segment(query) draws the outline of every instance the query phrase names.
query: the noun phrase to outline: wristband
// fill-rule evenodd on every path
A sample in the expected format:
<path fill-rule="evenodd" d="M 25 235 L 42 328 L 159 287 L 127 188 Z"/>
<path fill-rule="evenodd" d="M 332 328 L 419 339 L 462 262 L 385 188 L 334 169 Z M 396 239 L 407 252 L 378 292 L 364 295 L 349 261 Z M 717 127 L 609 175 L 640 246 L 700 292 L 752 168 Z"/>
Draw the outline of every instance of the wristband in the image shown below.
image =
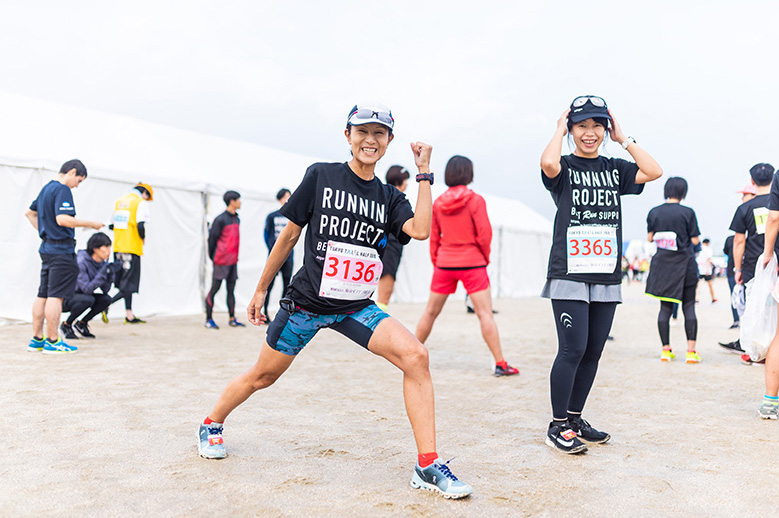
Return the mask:
<path fill-rule="evenodd" d="M 742 272 L 742 269 L 740 268 L 736 269 L 734 269 L 734 272 Z"/>
<path fill-rule="evenodd" d="M 427 173 L 418 173 L 415 178 L 417 182 L 424 181 L 429 181 L 430 185 L 433 185 L 434 181 L 434 175 L 431 171 Z"/>
<path fill-rule="evenodd" d="M 625 139 L 621 145 L 621 147 L 625 150 L 627 150 L 628 146 L 632 143 L 636 143 L 636 141 L 633 137 L 629 136 Z"/>

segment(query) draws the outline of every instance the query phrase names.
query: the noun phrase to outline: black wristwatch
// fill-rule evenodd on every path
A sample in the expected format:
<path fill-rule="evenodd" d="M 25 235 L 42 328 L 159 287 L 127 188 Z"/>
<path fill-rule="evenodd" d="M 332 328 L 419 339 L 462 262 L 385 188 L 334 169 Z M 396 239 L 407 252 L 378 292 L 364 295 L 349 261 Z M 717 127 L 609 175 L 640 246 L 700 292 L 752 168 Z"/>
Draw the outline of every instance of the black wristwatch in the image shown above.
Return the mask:
<path fill-rule="evenodd" d="M 418 173 L 416 176 L 416 181 L 419 182 L 424 180 L 425 181 L 429 181 L 430 185 L 433 185 L 434 181 L 434 173 L 430 172 L 426 173 Z"/>

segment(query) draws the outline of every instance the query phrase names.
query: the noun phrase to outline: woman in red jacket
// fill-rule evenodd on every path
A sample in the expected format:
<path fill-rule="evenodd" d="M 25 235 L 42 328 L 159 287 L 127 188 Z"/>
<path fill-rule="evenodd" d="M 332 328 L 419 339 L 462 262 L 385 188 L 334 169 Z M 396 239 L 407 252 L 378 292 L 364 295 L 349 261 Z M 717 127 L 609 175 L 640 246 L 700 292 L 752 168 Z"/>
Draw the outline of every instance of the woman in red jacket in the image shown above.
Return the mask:
<path fill-rule="evenodd" d="M 424 344 L 430 333 L 435 320 L 440 313 L 449 295 L 455 292 L 458 282 L 462 282 L 472 302 L 480 323 L 482 335 L 495 360 L 494 376 L 518 375 L 519 370 L 507 364 L 503 356 L 498 332 L 493 315 L 489 279 L 486 269 L 489 262 L 492 233 L 484 199 L 466 187 L 473 181 L 473 165 L 470 159 L 456 155 L 448 161 L 445 171 L 445 182 L 449 189 L 434 201 L 430 242 L 430 249 L 434 270 L 429 301 L 416 329 L 416 338 Z"/>

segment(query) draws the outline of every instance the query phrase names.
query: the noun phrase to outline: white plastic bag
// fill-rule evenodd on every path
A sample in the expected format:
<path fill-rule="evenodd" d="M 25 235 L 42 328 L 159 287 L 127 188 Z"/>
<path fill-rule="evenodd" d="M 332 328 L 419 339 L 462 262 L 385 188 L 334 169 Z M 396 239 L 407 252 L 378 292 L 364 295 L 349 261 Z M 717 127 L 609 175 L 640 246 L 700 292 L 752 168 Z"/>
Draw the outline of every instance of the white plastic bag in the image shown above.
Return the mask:
<path fill-rule="evenodd" d="M 731 305 L 737 312 L 739 318 L 744 314 L 745 308 L 745 290 L 743 284 L 736 284 L 732 290 L 731 299 Z"/>
<path fill-rule="evenodd" d="M 741 346 L 754 362 L 764 359 L 777 328 L 777 303 L 772 296 L 772 292 L 777 282 L 777 259 L 773 253 L 772 257 L 766 268 L 762 268 L 762 255 L 758 258 L 755 270 L 755 277 L 746 285 L 746 305 L 744 313 L 740 320 L 740 340 Z"/>

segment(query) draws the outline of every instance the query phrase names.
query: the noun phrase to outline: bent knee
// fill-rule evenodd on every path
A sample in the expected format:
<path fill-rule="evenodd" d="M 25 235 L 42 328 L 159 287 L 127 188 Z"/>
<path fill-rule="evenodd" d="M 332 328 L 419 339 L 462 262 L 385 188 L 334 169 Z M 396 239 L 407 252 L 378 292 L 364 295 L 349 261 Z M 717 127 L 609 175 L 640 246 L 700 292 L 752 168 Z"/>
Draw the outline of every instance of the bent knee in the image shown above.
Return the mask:
<path fill-rule="evenodd" d="M 403 355 L 403 363 L 407 368 L 414 369 L 422 369 L 427 370 L 429 367 L 429 354 L 427 348 L 419 342 L 416 342 L 413 346 L 409 346 Z"/>
<path fill-rule="evenodd" d="M 252 381 L 252 387 L 255 391 L 263 389 L 268 387 L 274 384 L 279 377 L 279 375 L 272 373 L 261 373 L 258 375 L 256 375 Z"/>

